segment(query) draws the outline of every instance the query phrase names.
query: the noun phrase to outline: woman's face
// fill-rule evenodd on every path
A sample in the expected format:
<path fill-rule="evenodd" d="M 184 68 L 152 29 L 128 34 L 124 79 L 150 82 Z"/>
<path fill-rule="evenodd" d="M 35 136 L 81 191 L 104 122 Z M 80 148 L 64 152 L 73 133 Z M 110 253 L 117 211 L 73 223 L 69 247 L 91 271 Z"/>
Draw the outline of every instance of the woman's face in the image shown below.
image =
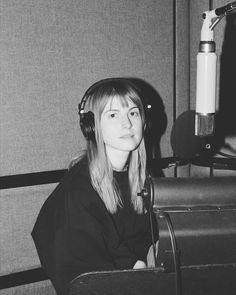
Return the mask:
<path fill-rule="evenodd" d="M 115 155 L 119 156 L 123 153 L 128 155 L 129 153 L 137 148 L 141 141 L 143 136 L 143 124 L 139 109 L 131 100 L 127 100 L 127 104 L 122 103 L 118 97 L 114 97 L 108 101 L 102 113 L 101 118 L 101 131 L 108 155 Z"/>

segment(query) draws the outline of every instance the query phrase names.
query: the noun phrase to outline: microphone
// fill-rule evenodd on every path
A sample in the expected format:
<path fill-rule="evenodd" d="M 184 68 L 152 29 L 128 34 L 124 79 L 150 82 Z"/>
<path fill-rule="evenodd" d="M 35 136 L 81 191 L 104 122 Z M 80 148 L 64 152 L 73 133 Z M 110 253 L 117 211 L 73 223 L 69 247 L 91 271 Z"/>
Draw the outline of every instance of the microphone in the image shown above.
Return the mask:
<path fill-rule="evenodd" d="M 216 17 L 215 11 L 207 11 L 202 15 L 203 19 L 203 23 L 201 31 L 201 37 L 199 45 L 199 50 L 197 56 L 197 64 L 196 87 L 196 103 L 195 126 L 195 135 L 201 137 L 206 137 L 214 135 L 215 116 L 216 108 L 216 71 L 217 57 L 215 51 L 216 48 L 215 43 L 213 40 L 214 34 L 213 36 L 212 20 Z"/>
<path fill-rule="evenodd" d="M 236 9 L 236 1 L 233 2 L 228 4 L 222 7 L 215 9 L 215 13 L 217 16 L 224 15 L 231 12 L 232 10 Z"/>
<path fill-rule="evenodd" d="M 197 74 L 196 105 L 195 128 L 195 135 L 201 137 L 210 136 L 214 135 L 215 115 L 216 109 L 216 71 L 217 57 L 215 51 L 215 41 L 200 41 L 199 47 L 199 51 L 197 55 Z"/>

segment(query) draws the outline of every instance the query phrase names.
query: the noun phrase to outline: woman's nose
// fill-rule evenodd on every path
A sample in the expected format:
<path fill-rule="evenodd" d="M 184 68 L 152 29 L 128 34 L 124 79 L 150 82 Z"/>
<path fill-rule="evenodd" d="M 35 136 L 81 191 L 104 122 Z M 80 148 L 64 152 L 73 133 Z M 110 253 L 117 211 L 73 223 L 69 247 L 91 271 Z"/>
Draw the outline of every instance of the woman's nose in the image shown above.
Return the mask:
<path fill-rule="evenodd" d="M 122 126 L 124 126 L 126 128 L 130 128 L 132 125 L 131 121 L 128 115 L 126 115 L 123 117 Z"/>

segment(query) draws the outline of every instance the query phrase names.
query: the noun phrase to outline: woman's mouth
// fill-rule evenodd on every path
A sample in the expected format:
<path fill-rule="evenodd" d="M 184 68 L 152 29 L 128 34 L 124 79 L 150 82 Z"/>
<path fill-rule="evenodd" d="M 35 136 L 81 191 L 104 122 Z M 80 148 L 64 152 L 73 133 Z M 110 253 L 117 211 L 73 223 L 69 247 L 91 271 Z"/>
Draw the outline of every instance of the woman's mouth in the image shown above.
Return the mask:
<path fill-rule="evenodd" d="M 130 138 L 131 138 L 135 135 L 131 134 L 125 134 L 121 136 L 119 137 L 121 138 L 125 138 L 123 139 Z"/>

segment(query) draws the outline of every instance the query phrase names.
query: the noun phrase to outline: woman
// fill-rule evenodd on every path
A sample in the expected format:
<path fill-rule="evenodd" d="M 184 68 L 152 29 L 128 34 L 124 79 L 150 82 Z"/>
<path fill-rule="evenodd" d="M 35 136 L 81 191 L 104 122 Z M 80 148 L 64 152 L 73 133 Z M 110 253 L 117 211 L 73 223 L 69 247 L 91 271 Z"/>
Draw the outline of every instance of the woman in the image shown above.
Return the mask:
<path fill-rule="evenodd" d="M 42 265 L 53 284 L 58 294 L 67 294 L 70 281 L 80 274 L 91 271 L 122 269 L 143 268 L 147 267 L 147 254 L 150 247 L 157 239 L 157 233 L 152 237 L 150 221 L 154 217 L 148 214 L 141 197 L 137 195 L 143 188 L 146 176 L 146 155 L 143 135 L 145 127 L 145 111 L 137 88 L 128 79 L 118 78 L 101 80 L 89 88 L 82 99 L 79 109 L 81 128 L 87 140 L 87 149 L 85 155 L 70 169 L 61 182 L 43 205 L 33 230 L 32 234 L 39 256 Z"/>

